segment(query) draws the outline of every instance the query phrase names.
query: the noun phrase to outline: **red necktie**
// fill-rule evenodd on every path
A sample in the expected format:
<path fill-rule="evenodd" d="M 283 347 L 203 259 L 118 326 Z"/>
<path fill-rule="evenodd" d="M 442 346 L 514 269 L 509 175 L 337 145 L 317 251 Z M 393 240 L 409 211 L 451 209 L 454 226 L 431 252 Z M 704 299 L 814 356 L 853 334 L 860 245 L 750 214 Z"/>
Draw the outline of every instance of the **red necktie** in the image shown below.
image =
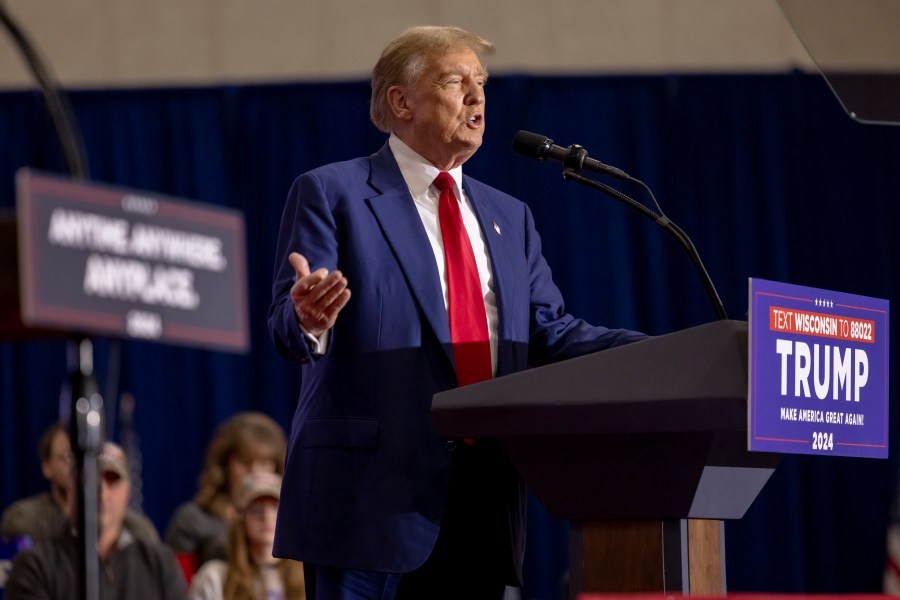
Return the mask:
<path fill-rule="evenodd" d="M 462 220 L 459 204 L 454 191 L 454 180 L 447 172 L 440 172 L 433 184 L 440 192 L 438 212 L 444 249 L 447 278 L 449 322 L 458 384 L 462 386 L 492 378 L 490 346 L 487 320 L 480 279 L 471 244 Z"/>

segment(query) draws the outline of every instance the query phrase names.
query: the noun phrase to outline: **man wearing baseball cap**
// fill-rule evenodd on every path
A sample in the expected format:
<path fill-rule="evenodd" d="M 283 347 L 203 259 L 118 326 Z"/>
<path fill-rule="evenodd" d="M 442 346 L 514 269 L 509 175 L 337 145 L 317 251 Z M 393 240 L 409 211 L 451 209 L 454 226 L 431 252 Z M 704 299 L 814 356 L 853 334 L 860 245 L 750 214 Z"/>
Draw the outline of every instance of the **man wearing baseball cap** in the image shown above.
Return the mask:
<path fill-rule="evenodd" d="M 100 596 L 105 600 L 183 600 L 186 596 L 186 586 L 183 576 L 173 553 L 163 544 L 135 537 L 123 524 L 130 494 L 130 481 L 126 457 L 122 449 L 112 442 L 105 442 L 97 454 L 97 463 L 100 476 L 98 511 L 98 553 L 101 564 L 100 575 Z M 5 592 L 7 600 L 30 600 L 41 598 L 59 600 L 76 599 L 79 593 L 78 576 L 78 531 L 73 527 L 64 534 L 38 544 L 17 556 L 10 573 Z M 70 514 L 77 514 L 76 510 L 70 510 Z"/>
<path fill-rule="evenodd" d="M 49 485 L 49 490 L 17 500 L 4 510 L 0 519 L 0 537 L 12 539 L 27 537 L 32 544 L 61 534 L 71 526 L 71 520 L 68 514 L 73 483 L 72 466 L 74 460 L 67 425 L 62 421 L 52 424 L 41 436 L 38 446 L 41 470 Z M 130 508 L 125 514 L 124 525 L 135 536 L 157 542 L 160 538 L 155 526 L 146 516 Z"/>

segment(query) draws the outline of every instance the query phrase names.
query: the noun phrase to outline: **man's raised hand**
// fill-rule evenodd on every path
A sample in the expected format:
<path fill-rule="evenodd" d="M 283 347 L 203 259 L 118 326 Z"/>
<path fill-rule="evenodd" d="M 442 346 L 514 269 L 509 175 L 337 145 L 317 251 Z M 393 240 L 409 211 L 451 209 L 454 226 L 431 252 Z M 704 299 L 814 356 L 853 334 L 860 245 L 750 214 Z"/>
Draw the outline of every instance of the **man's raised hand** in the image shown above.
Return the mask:
<path fill-rule="evenodd" d="M 326 268 L 320 268 L 311 273 L 307 259 L 301 254 L 294 252 L 289 255 L 289 261 L 295 271 L 296 277 L 290 293 L 298 320 L 303 329 L 312 336 L 318 337 L 334 325 L 339 313 L 350 299 L 351 293 L 348 287 L 348 282 L 338 270 L 329 272 Z"/>

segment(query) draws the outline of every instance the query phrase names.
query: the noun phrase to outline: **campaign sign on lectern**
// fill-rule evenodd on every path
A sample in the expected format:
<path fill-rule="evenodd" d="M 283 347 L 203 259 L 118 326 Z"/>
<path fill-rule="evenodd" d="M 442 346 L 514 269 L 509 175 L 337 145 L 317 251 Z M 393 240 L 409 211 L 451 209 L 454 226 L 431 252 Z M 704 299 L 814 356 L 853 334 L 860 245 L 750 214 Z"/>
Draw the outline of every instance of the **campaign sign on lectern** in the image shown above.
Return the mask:
<path fill-rule="evenodd" d="M 756 451 L 880 458 L 888 457 L 889 353 L 889 302 L 885 300 L 752 278 L 750 282 L 748 435 L 750 450 Z"/>
<path fill-rule="evenodd" d="M 39 174 L 23 168 L 17 175 L 17 206 L 22 320 L 28 325 L 83 333 L 145 339 L 243 353 L 249 346 L 244 220 L 239 211 L 145 192 Z"/>

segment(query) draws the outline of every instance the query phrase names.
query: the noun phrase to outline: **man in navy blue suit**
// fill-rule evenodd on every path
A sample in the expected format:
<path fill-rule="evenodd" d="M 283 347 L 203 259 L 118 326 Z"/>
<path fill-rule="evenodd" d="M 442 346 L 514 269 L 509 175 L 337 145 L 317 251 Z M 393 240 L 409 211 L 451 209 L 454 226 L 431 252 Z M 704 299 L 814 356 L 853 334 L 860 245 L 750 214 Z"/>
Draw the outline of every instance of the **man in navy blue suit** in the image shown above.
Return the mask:
<path fill-rule="evenodd" d="M 302 364 L 300 397 L 292 424 L 276 534 L 275 554 L 305 562 L 310 599 L 500 599 L 507 584 L 520 582 L 524 537 L 524 486 L 502 454 L 490 441 L 444 440 L 436 433 L 430 410 L 433 394 L 473 380 L 462 372 L 464 348 L 454 322 L 457 269 L 444 251 L 451 244 L 444 210 L 455 210 L 469 262 L 464 269 L 475 281 L 475 328 L 484 332 L 479 343 L 488 378 L 642 339 L 643 333 L 593 326 L 566 313 L 560 292 L 553 282 L 527 205 L 462 173 L 462 166 L 481 145 L 485 122 L 486 71 L 481 58 L 493 51 L 493 44 L 476 35 L 453 27 L 413 27 L 388 44 L 372 72 L 371 117 L 376 126 L 391 136 L 373 156 L 323 166 L 298 177 L 289 193 L 279 233 L 269 326 L 276 348 L 285 358 Z"/>

